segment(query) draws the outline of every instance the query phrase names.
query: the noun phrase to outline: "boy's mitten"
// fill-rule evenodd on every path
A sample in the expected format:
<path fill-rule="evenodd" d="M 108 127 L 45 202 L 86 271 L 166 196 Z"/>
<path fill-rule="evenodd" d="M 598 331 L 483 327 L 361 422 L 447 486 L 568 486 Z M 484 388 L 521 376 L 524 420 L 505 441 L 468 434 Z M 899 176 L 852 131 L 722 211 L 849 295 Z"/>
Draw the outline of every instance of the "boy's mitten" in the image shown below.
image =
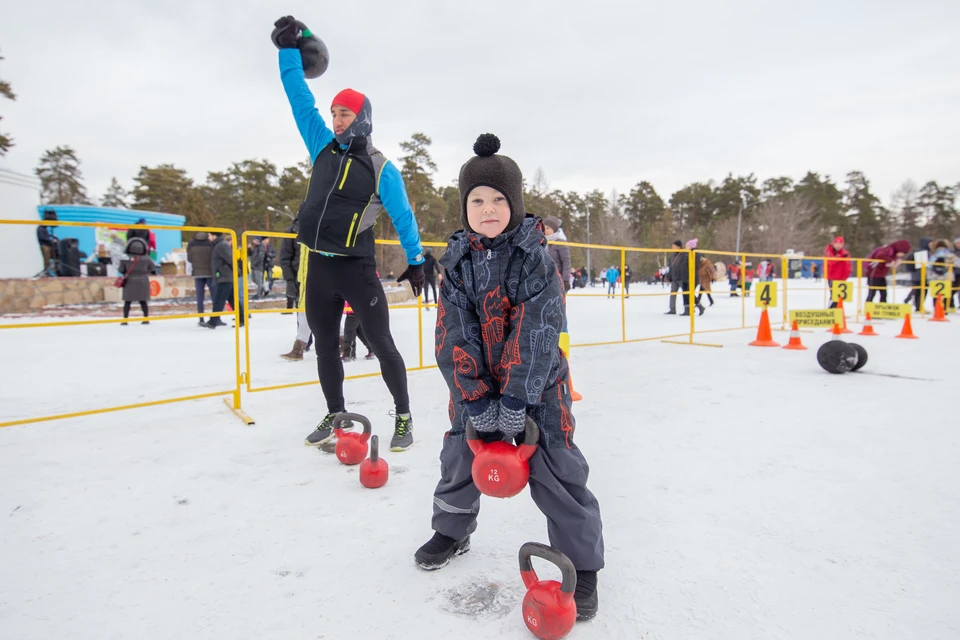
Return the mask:
<path fill-rule="evenodd" d="M 509 396 L 503 396 L 500 401 L 500 408 L 498 422 L 498 430 L 505 435 L 509 437 L 516 437 L 524 431 L 526 419 L 526 402 Z"/>
<path fill-rule="evenodd" d="M 477 432 L 486 433 L 490 433 L 497 430 L 498 424 L 499 404 L 495 403 L 491 403 L 486 396 L 478 400 L 471 402 L 466 405 L 466 409 L 472 423 Z"/>

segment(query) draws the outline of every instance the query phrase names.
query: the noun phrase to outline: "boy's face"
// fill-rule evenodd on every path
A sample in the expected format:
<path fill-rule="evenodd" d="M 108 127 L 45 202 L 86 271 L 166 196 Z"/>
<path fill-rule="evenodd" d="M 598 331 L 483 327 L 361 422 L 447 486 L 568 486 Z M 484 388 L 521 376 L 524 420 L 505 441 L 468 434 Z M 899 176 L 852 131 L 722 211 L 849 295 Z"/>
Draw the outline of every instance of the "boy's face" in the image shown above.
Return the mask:
<path fill-rule="evenodd" d="M 343 105 L 332 105 L 331 112 L 333 128 L 336 135 L 341 135 L 353 123 L 356 118 L 357 114 Z"/>
<path fill-rule="evenodd" d="M 496 237 L 502 233 L 509 223 L 511 216 L 511 209 L 505 196 L 495 189 L 485 186 L 478 186 L 471 190 L 467 198 L 467 214 L 468 222 L 472 230 L 478 234 L 491 239 Z"/>

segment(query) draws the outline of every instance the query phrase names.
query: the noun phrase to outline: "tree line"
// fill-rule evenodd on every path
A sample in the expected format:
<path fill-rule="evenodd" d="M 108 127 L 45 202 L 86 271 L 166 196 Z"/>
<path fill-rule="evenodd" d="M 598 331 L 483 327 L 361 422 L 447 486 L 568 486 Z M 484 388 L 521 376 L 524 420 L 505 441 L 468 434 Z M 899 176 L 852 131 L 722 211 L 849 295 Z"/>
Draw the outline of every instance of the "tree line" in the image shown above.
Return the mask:
<path fill-rule="evenodd" d="M 841 183 L 811 170 L 798 180 L 784 176 L 759 181 L 753 174 L 688 184 L 666 198 L 648 181 L 638 181 L 627 193 L 592 191 L 584 193 L 551 189 L 544 170 L 539 167 L 523 185 L 526 209 L 542 217 L 557 216 L 569 241 L 668 249 L 674 240 L 698 239 L 702 250 L 735 250 L 738 238 L 738 214 L 742 214 L 740 251 L 781 254 L 789 250 L 818 256 L 835 235 L 843 235 L 853 256 L 865 256 L 876 247 L 904 237 L 915 246 L 921 236 L 954 238 L 960 229 L 957 201 L 960 184 L 943 185 L 931 180 L 921 186 L 907 180 L 885 207 L 862 172 L 852 170 Z M 205 182 L 197 183 L 173 163 L 141 168 L 127 191 L 115 177 L 98 203 L 106 206 L 184 214 L 187 225 L 228 227 L 240 232 L 250 229 L 284 231 L 306 193 L 311 164 L 309 160 L 281 169 L 265 159 L 237 161 L 221 171 L 208 171 Z M 461 225 L 459 197 L 455 181 L 441 186 L 436 181 L 437 168 L 430 154 L 431 139 L 425 133 L 415 133 L 401 145 L 399 165 L 424 241 L 443 241 Z M 60 146 L 43 154 L 36 170 L 44 203 L 93 204 L 85 188 L 77 152 L 69 146 Z M 663 254 L 627 254 L 634 271 L 647 275 L 668 258 Z M 401 252 L 380 248 L 378 258 L 384 272 L 402 268 Z M 619 264 L 619 252 L 592 250 L 591 265 Z M 382 215 L 375 228 L 377 238 L 397 238 L 388 216 Z M 586 251 L 576 248 L 571 251 L 574 267 L 586 265 Z"/>

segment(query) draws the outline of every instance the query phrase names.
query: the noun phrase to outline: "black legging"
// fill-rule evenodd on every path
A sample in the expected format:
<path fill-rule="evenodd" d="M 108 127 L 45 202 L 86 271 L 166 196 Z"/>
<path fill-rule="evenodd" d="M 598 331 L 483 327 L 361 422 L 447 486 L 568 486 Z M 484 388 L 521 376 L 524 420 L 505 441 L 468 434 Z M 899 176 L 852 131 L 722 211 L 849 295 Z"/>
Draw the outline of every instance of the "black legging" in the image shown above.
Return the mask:
<path fill-rule="evenodd" d="M 343 335 L 344 348 L 343 355 L 349 357 L 356 357 L 356 341 L 358 337 L 368 351 L 373 351 L 367 341 L 358 317 L 354 313 L 346 316 Z"/>
<path fill-rule="evenodd" d="M 876 294 L 879 293 L 879 303 L 886 303 L 887 297 L 886 278 L 872 278 L 868 278 L 868 287 L 870 287 L 866 298 L 866 302 L 872 302 Z M 875 287 L 883 287 L 881 288 L 873 288 Z"/>
<path fill-rule="evenodd" d="M 715 304 L 712 297 L 712 290 L 704 289 L 703 285 L 699 285 L 699 292 L 696 298 L 696 304 L 699 305 L 701 300 L 702 294 L 705 292 L 711 305 Z"/>
<path fill-rule="evenodd" d="M 345 300 L 349 302 L 364 331 L 368 343 L 379 360 L 383 378 L 394 400 L 397 414 L 409 413 L 409 403 L 405 365 L 390 333 L 387 299 L 377 274 L 375 258 L 327 257 L 314 252 L 309 252 L 305 307 L 308 322 L 315 338 L 319 379 L 330 412 L 345 412 L 345 402 L 343 396 L 343 366 L 340 354 L 340 325 Z"/>
<path fill-rule="evenodd" d="M 424 299 L 425 304 L 430 302 L 430 297 L 429 293 L 432 287 L 433 297 L 434 303 L 438 303 L 437 289 L 436 278 L 425 278 L 423 291 Z"/>
<path fill-rule="evenodd" d="M 125 301 L 123 308 L 123 317 L 128 318 L 132 303 L 132 301 Z M 143 317 L 148 317 L 148 302 L 142 299 L 139 303 L 143 313 Z"/>

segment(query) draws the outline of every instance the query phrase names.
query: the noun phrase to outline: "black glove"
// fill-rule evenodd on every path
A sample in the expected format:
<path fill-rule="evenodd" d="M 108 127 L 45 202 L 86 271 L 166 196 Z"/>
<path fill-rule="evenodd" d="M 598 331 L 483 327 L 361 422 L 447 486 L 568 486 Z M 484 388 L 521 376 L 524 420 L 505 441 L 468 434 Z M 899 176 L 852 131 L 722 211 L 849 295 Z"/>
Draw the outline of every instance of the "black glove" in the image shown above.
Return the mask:
<path fill-rule="evenodd" d="M 291 48 L 297 48 L 299 39 L 300 28 L 296 20 L 291 16 L 286 16 L 279 19 L 275 22 L 275 28 L 271 35 L 271 40 L 278 49 Z"/>
<path fill-rule="evenodd" d="M 405 280 L 409 280 L 414 296 L 419 297 L 423 291 L 424 277 L 423 264 L 417 265 L 409 265 L 407 269 L 397 278 L 396 282 L 401 282 Z"/>

